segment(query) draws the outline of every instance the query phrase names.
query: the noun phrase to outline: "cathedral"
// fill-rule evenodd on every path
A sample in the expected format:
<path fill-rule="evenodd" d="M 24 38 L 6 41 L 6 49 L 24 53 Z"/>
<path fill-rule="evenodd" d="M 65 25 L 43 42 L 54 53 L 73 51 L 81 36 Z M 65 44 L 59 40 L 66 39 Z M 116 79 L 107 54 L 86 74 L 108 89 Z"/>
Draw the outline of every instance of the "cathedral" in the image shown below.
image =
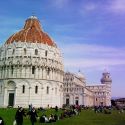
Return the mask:
<path fill-rule="evenodd" d="M 58 48 L 56 44 L 48 34 L 44 32 L 41 26 L 40 22 L 36 16 L 31 16 L 26 20 L 23 28 L 18 32 L 9 37 L 7 41 L 0 47 L 0 107 L 5 107 L 9 106 L 14 107 L 22 106 L 23 107 L 27 107 L 31 104 L 36 107 L 56 107 L 54 106 L 62 107 L 63 104 L 68 105 L 83 105 L 88 106 L 101 105 L 110 106 L 111 104 L 110 99 L 111 101 L 111 85 L 112 81 L 108 72 L 104 72 L 101 81 L 101 85 L 87 86 L 84 76 L 80 72 L 79 74 L 75 74 L 68 72 L 64 73 L 64 67 L 61 52 L 59 48 Z"/>
<path fill-rule="evenodd" d="M 64 95 L 63 97 L 63 101 L 65 105 L 82 105 L 90 107 L 95 106 L 111 106 L 111 85 L 112 81 L 110 77 L 110 73 L 106 72 L 105 71 L 102 75 L 101 81 L 100 79 L 101 83 L 102 84 L 91 85 L 87 85 L 86 80 L 82 73 L 80 72 L 77 74 L 72 73 L 68 72 L 66 72 L 64 76 L 64 80 L 63 91 Z"/>

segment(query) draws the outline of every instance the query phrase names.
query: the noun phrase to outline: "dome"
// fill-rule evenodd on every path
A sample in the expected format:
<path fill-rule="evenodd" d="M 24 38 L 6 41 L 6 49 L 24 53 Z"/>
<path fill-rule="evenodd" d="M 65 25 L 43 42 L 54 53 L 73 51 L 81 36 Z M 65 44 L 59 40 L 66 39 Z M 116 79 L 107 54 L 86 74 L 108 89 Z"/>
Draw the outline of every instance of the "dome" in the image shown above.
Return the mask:
<path fill-rule="evenodd" d="M 101 83 L 110 82 L 112 82 L 112 80 L 110 76 L 110 73 L 106 72 L 105 72 L 103 73 L 102 74 Z"/>
<path fill-rule="evenodd" d="M 112 82 L 112 79 L 110 78 L 102 78 L 101 81 L 102 83 L 107 82 Z"/>
<path fill-rule="evenodd" d="M 24 28 L 18 32 L 9 37 L 9 38 L 6 42 L 5 44 L 10 44 L 14 42 L 22 42 L 35 43 L 39 43 L 46 44 L 50 46 L 55 46 L 56 48 L 56 45 L 53 40 L 49 37 L 47 33 L 43 32 L 42 28 L 41 27 L 40 23 L 36 16 L 32 16 L 28 18 L 25 22 Z"/>
<path fill-rule="evenodd" d="M 80 69 L 77 74 L 77 77 L 81 79 L 85 79 L 83 73 L 81 73 Z"/>

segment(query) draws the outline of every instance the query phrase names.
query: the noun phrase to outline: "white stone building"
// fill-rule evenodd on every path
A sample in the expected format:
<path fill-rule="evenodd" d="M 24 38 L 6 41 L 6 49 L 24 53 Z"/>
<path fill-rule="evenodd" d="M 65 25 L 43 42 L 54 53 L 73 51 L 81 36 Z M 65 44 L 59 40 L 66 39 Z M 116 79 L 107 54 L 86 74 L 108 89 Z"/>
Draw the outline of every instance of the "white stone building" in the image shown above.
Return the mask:
<path fill-rule="evenodd" d="M 110 106 L 111 104 L 111 85 L 112 81 L 108 72 L 104 72 L 102 77 L 101 80 L 101 84 L 88 86 L 86 83 L 84 76 L 79 72 L 78 74 L 74 74 L 69 72 L 66 72 L 64 75 L 64 87 L 63 85 L 64 93 L 63 100 L 64 104 L 69 105 L 77 105 L 92 106 L 97 106 L 101 105 L 106 106 Z"/>
<path fill-rule="evenodd" d="M 63 93 L 62 89 L 63 83 L 63 78 L 64 70 L 61 53 L 59 48 L 58 48 L 54 42 L 43 30 L 40 25 L 40 23 L 36 16 L 32 16 L 26 20 L 25 24 L 23 29 L 16 33 L 11 36 L 0 49 L 0 106 L 3 107 L 12 106 L 17 107 L 18 105 L 21 106 L 26 107 L 30 104 L 34 105 L 36 107 L 47 107 L 48 105 L 53 107 L 57 105 L 59 107 L 61 107 L 63 103 Z"/>
<path fill-rule="evenodd" d="M 25 24 L 23 29 L 9 37 L 5 44 L 1 46 L 0 51 L 0 107 L 5 107 L 9 106 L 18 107 L 16 106 L 28 107 L 29 103 L 36 107 L 48 107 L 48 105 L 51 107 L 56 107 L 54 106 L 62 107 L 63 104 L 68 104 L 72 105 L 76 104 L 88 106 L 100 105 L 104 105 L 108 106 L 112 103 L 110 102 L 111 96 L 111 83 L 112 81 L 109 73 L 105 72 L 102 77 L 100 85 L 88 86 L 86 82 L 85 78 L 81 73 L 75 74 L 67 72 L 64 75 L 64 68 L 63 64 L 62 57 L 60 50 L 55 43 L 43 30 L 40 25 L 39 21 L 36 16 L 32 16 L 26 20 Z"/>

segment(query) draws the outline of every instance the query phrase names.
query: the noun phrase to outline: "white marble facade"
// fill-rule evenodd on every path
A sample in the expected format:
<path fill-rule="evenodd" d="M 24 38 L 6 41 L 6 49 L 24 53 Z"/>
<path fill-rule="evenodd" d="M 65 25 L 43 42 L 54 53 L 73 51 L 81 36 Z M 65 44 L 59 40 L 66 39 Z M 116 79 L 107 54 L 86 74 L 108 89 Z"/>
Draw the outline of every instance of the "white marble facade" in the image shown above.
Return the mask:
<path fill-rule="evenodd" d="M 40 41 L 38 44 L 37 40 L 35 43 L 31 41 L 27 41 L 27 35 L 25 41 L 16 41 L 17 35 L 14 42 L 13 40 L 9 43 L 6 42 L 0 49 L 0 105 L 1 107 L 14 106 L 14 107 L 21 106 L 26 107 L 30 104 L 34 105 L 36 107 L 46 107 L 48 106 L 52 107 L 56 106 L 61 107 L 63 103 L 63 88 L 62 90 L 63 84 L 63 76 L 64 72 L 62 58 L 60 50 L 54 45 L 49 45 L 46 43 Z M 30 17 L 29 21 L 30 25 L 35 25 L 31 22 L 36 21 L 33 23 L 38 23 L 38 19 L 36 18 Z M 16 34 L 20 35 L 20 31 Z"/>
<path fill-rule="evenodd" d="M 63 91 L 64 91 L 63 95 L 63 100 L 64 104 L 69 105 L 82 105 L 91 107 L 92 106 L 111 106 L 111 85 L 112 81 L 108 72 L 104 72 L 102 75 L 101 82 L 101 84 L 95 85 L 87 85 L 85 78 L 80 72 L 77 74 L 72 73 L 68 72 L 66 72 L 64 76 L 64 82 Z"/>
<path fill-rule="evenodd" d="M 75 74 L 68 72 L 64 73 L 64 69 L 62 57 L 60 50 L 51 38 L 44 32 L 40 25 L 39 21 L 36 16 L 32 16 L 26 20 L 25 24 L 23 29 L 18 32 L 14 34 L 1 46 L 0 51 L 0 107 L 5 107 L 9 106 L 18 107 L 18 106 L 27 107 L 31 104 L 36 107 L 53 107 L 57 106 L 61 108 L 63 104 L 77 105 L 75 104 L 83 105 L 87 106 L 102 105 L 110 106 L 111 104 L 110 99 L 111 101 L 111 85 L 112 81 L 109 73 L 105 72 L 102 77 L 100 85 L 88 86 L 86 82 L 85 78 L 81 73 Z"/>

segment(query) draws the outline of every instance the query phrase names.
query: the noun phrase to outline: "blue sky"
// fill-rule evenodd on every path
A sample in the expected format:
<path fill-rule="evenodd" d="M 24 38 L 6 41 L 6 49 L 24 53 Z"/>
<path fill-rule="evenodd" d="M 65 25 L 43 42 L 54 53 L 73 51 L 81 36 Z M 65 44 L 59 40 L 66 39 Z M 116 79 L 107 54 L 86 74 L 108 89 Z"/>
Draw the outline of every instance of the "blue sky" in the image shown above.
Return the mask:
<path fill-rule="evenodd" d="M 110 71 L 113 82 L 112 85 L 112 97 L 125 97 L 125 63 L 125 0 L 19 0 L 21 1 L 13 0 L 1 0 L 0 3 L 1 7 L 0 8 L 0 40 L 2 44 L 7 40 L 9 36 L 18 31 L 22 28 L 26 19 L 33 14 L 38 17 L 45 32 L 47 32 L 54 40 L 62 51 L 64 59 L 65 71 L 69 71 L 77 73 L 79 69 L 85 76 L 88 84 L 95 84 L 100 83 L 100 79 L 104 70 Z"/>

